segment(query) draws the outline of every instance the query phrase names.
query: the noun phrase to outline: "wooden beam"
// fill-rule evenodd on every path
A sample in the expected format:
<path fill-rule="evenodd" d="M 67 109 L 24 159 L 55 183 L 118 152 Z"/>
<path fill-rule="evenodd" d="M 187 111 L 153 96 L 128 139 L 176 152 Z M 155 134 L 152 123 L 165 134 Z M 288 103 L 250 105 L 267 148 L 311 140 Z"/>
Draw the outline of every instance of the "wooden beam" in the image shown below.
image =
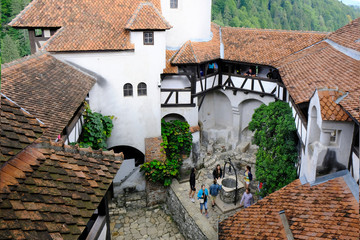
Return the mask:
<path fill-rule="evenodd" d="M 193 107 L 197 106 L 193 103 L 194 104 L 161 104 L 161 107 L 165 108 L 168 107 Z"/>
<path fill-rule="evenodd" d="M 165 102 L 165 104 L 167 104 L 172 95 L 174 91 L 171 91 Z"/>
<path fill-rule="evenodd" d="M 245 78 L 244 82 L 243 83 L 240 88 L 243 88 L 246 83 L 248 79 L 249 78 Z"/>
<path fill-rule="evenodd" d="M 263 93 L 264 91 L 265 93 L 265 91 L 262 84 L 261 80 L 258 80 L 260 87 Z"/>

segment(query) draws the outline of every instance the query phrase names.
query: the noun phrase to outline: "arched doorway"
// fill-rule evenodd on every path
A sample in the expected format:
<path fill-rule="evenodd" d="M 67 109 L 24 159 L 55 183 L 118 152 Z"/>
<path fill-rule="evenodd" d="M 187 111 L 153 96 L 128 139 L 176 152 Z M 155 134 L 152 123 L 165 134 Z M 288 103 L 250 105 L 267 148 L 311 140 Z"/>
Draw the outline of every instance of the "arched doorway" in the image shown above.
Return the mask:
<path fill-rule="evenodd" d="M 135 148 L 130 146 L 121 145 L 119 146 L 115 146 L 111 148 L 109 148 L 109 150 L 113 150 L 116 153 L 120 153 L 121 151 L 124 155 L 124 159 L 135 159 L 135 165 L 137 166 L 144 163 L 145 155 L 139 150 Z"/>
<path fill-rule="evenodd" d="M 255 110 L 263 104 L 264 103 L 260 101 L 255 99 L 249 99 L 240 103 L 238 107 L 240 116 L 239 131 L 239 141 L 242 142 L 246 141 L 250 141 L 253 136 L 253 132 L 248 129 L 249 122 L 252 120 L 252 116 Z"/>

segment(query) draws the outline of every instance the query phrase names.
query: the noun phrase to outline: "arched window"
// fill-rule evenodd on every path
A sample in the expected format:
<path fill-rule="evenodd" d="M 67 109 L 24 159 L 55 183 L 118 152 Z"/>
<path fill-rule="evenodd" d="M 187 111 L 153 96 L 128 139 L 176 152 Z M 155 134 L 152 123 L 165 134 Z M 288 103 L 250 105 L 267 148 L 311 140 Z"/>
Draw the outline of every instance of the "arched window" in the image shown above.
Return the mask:
<path fill-rule="evenodd" d="M 147 87 L 145 83 L 142 82 L 138 84 L 138 91 L 137 89 L 138 93 L 138 96 L 146 96 L 147 94 Z"/>
<path fill-rule="evenodd" d="M 133 94 L 133 88 L 131 84 L 130 83 L 126 83 L 124 86 L 123 90 L 124 92 L 124 96 L 132 96 Z"/>

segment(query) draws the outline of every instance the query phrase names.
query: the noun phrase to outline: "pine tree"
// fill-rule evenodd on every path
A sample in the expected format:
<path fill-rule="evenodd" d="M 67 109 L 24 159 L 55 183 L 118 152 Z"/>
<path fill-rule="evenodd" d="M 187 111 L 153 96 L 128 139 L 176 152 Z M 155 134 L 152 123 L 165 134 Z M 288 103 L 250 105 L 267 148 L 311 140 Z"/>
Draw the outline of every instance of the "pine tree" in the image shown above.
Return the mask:
<path fill-rule="evenodd" d="M 20 58 L 20 55 L 18 50 L 18 46 L 17 42 L 12 39 L 7 33 L 4 38 L 1 41 L 1 47 L 2 63 L 5 63 L 10 62 L 19 58 Z"/>

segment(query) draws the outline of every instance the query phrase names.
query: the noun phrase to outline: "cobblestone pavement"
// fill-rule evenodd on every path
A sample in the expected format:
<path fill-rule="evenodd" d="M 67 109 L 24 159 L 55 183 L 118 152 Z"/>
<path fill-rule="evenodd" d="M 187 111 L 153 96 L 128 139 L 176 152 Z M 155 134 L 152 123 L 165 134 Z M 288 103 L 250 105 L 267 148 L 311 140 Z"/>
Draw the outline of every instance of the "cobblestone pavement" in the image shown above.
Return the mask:
<path fill-rule="evenodd" d="M 231 158 L 233 163 L 236 167 L 238 172 L 237 173 L 239 181 L 244 182 L 244 170 L 246 165 L 252 166 L 252 170 L 253 176 L 255 171 L 255 157 L 256 149 L 251 148 L 245 153 L 241 153 L 225 152 L 223 153 L 219 152 L 211 154 L 205 161 L 206 162 L 205 167 L 199 170 L 198 177 L 196 181 L 197 194 L 201 186 L 201 184 L 205 184 L 205 187 L 209 189 L 210 185 L 213 183 L 213 179 L 212 172 L 215 168 L 218 163 L 223 168 L 225 161 L 229 158 Z M 188 196 L 189 188 L 189 184 L 187 180 L 186 182 L 178 184 L 174 191 L 179 192 L 180 200 L 187 209 L 190 214 L 193 218 L 197 215 L 200 215 L 200 204 L 195 194 L 195 203 L 191 203 L 191 201 Z M 216 205 L 213 209 L 211 206 L 210 198 L 208 201 L 208 218 L 203 218 L 208 221 L 211 226 L 217 233 L 218 223 L 229 216 L 231 216 L 242 209 L 239 204 L 240 200 L 238 200 L 237 206 L 239 206 L 237 209 L 223 213 Z M 250 185 L 255 202 L 259 199 L 258 198 L 255 193 L 257 189 L 257 182 L 252 182 L 251 187 Z M 216 202 L 220 201 L 220 196 L 218 196 Z"/>
<path fill-rule="evenodd" d="M 115 214 L 111 216 L 110 224 L 112 235 L 112 240 L 117 240 L 146 239 L 168 239 L 173 240 L 184 239 L 178 229 L 176 225 L 172 220 L 171 217 L 165 214 L 161 207 L 155 208 L 127 209 L 124 208 L 120 209 Z"/>

